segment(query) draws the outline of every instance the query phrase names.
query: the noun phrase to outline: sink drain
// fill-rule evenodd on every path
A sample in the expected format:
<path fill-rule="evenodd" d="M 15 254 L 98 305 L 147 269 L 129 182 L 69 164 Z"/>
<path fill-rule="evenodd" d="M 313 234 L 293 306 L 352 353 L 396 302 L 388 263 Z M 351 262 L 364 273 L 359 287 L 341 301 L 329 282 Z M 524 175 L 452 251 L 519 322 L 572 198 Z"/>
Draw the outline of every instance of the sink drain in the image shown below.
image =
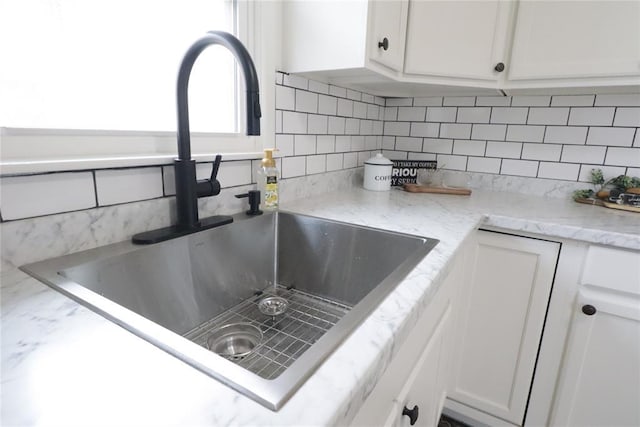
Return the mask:
<path fill-rule="evenodd" d="M 261 313 L 271 316 L 276 316 L 284 313 L 289 305 L 288 301 L 285 298 L 274 296 L 270 297 L 267 297 L 263 299 L 258 303 L 258 307 Z"/>
<path fill-rule="evenodd" d="M 207 345 L 208 349 L 226 358 L 235 360 L 240 359 L 250 354 L 262 340 L 263 336 L 261 329 L 248 323 L 233 323 L 215 329 L 207 339 Z"/>

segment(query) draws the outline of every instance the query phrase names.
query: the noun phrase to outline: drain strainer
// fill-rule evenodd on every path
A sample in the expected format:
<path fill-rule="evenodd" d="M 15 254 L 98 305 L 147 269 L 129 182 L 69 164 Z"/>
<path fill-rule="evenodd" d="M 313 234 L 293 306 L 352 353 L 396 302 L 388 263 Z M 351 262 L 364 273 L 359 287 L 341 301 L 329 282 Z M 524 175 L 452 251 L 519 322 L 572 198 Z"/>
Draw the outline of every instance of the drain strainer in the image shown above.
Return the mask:
<path fill-rule="evenodd" d="M 274 296 L 270 297 L 267 297 L 263 299 L 258 303 L 258 307 L 261 313 L 271 316 L 276 316 L 284 313 L 289 305 L 288 301 L 285 298 Z"/>
<path fill-rule="evenodd" d="M 262 341 L 263 335 L 259 328 L 249 323 L 235 323 L 222 326 L 213 331 L 207 339 L 207 345 L 208 349 L 226 358 L 233 359 L 240 359 L 250 354 L 254 349 Z"/>

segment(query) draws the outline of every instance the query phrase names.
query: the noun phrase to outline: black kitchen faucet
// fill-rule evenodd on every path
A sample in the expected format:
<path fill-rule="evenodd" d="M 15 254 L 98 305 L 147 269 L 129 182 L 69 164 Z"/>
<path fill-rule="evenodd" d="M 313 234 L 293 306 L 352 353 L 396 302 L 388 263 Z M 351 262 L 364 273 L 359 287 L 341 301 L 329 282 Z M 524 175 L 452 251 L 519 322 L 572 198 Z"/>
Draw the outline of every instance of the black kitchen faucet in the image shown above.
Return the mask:
<path fill-rule="evenodd" d="M 197 198 L 219 195 L 221 185 L 216 178 L 221 159 L 220 155 L 216 156 L 210 179 L 196 180 L 196 162 L 191 157 L 191 152 L 188 103 L 188 84 L 193 64 L 205 48 L 211 45 L 222 45 L 232 52 L 242 69 L 245 80 L 246 93 L 247 135 L 260 135 L 260 121 L 261 113 L 259 101 L 259 84 L 254 64 L 247 50 L 237 38 L 228 33 L 220 31 L 210 31 L 191 46 L 185 54 L 179 69 L 177 85 L 177 113 L 178 129 L 177 134 L 178 158 L 174 160 L 177 221 L 176 225 L 134 235 L 132 239 L 134 243 L 141 244 L 155 243 L 192 233 L 230 223 L 234 220 L 228 216 L 213 216 L 199 220 Z"/>

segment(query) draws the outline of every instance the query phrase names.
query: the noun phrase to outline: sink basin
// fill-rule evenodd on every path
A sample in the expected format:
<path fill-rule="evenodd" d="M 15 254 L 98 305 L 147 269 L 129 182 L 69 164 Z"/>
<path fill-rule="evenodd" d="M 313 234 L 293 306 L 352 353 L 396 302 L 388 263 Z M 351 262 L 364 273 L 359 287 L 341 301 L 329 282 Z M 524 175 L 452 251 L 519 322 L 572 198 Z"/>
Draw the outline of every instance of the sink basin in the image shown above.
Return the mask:
<path fill-rule="evenodd" d="M 24 271 L 144 339 L 273 410 L 278 410 L 323 361 L 399 283 L 436 244 L 437 240 L 381 230 L 285 212 L 250 218 L 238 215 L 232 224 L 148 246 L 139 246 L 124 242 L 23 266 Z"/>

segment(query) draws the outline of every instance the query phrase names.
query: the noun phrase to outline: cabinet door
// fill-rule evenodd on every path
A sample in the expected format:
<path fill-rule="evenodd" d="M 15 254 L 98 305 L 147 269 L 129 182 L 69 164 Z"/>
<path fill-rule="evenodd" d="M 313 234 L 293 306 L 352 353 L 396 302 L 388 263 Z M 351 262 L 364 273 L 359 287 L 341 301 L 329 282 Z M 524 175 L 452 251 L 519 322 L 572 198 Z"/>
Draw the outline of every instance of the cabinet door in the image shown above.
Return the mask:
<path fill-rule="evenodd" d="M 551 419 L 551 425 L 582 426 L 640 426 L 640 298 L 634 295 L 583 288 L 580 292 L 575 310 L 556 400 Z M 595 313 L 589 310 L 588 304 L 595 309 Z"/>
<path fill-rule="evenodd" d="M 451 399 L 462 404 L 517 425 L 522 425 L 533 374 L 560 245 L 558 243 L 491 232 L 479 231 L 477 237 L 478 242 L 466 289 L 467 300 L 461 310 L 467 318 L 462 322 L 456 352 L 458 358 Z"/>
<path fill-rule="evenodd" d="M 434 1 L 410 0 L 404 72 L 409 74 L 467 78 L 497 81 L 500 74 L 495 69 L 497 63 L 505 62 L 504 54 L 508 24 L 513 2 L 483 0 L 479 1 Z"/>
<path fill-rule="evenodd" d="M 368 41 L 370 59 L 396 71 L 401 71 L 403 64 L 407 18 L 408 0 L 398 0 L 394 1 L 386 0 L 370 0 L 369 34 Z"/>
<path fill-rule="evenodd" d="M 602 77 L 627 76 L 640 76 L 640 1 L 536 1 L 526 0 L 519 3 L 512 47 L 511 65 L 508 72 L 509 80 Z"/>
<path fill-rule="evenodd" d="M 395 419 L 392 425 L 406 427 L 410 426 L 410 417 L 402 414 L 404 409 L 418 411 L 415 426 L 436 427 L 440 416 L 440 406 L 442 394 L 446 391 L 440 385 L 438 379 L 441 374 L 441 369 L 443 365 L 444 338 L 450 323 L 451 306 L 449 305 L 443 314 L 424 351 L 418 360 L 397 400 Z"/>

